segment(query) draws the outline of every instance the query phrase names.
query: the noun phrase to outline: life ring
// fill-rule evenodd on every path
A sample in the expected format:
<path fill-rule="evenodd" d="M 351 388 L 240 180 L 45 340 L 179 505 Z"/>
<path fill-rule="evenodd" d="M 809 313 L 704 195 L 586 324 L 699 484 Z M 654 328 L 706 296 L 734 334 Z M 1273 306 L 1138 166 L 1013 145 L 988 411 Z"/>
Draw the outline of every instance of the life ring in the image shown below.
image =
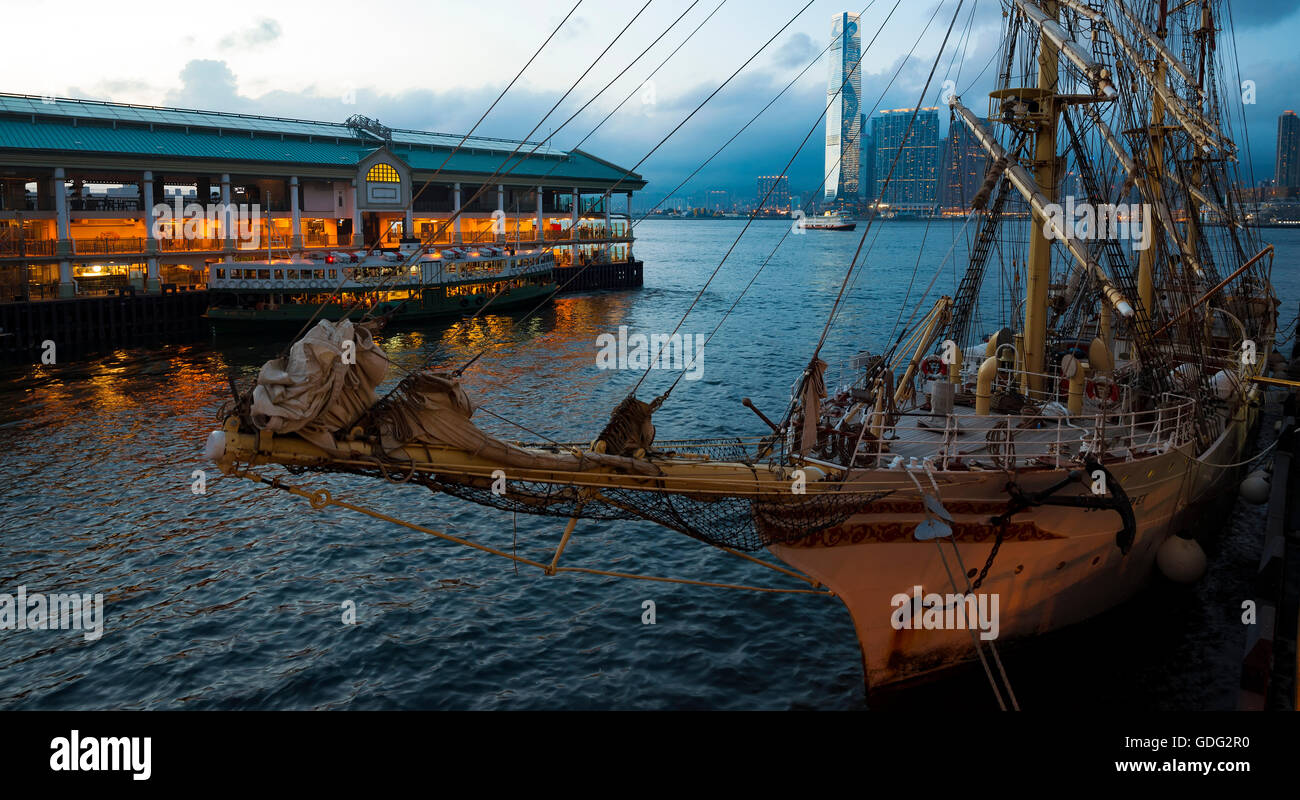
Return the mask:
<path fill-rule="evenodd" d="M 242 281 L 238 284 L 238 288 L 243 289 L 249 289 L 249 281 Z"/>
<path fill-rule="evenodd" d="M 1118 385 L 1112 380 L 1104 376 L 1096 376 L 1086 381 L 1085 390 L 1087 396 L 1103 409 L 1107 409 L 1117 406 L 1120 400 L 1120 391 Z"/>
<path fill-rule="evenodd" d="M 920 366 L 920 372 L 925 378 L 933 380 L 942 376 L 946 376 L 948 372 L 948 365 L 944 363 L 941 357 L 937 355 L 930 355 L 921 361 Z"/>
<path fill-rule="evenodd" d="M 483 300 L 482 296 L 476 294 L 473 298 L 475 304 L 482 304 Z"/>
<path fill-rule="evenodd" d="M 468 306 L 469 302 L 467 299 L 464 298 L 460 299 L 459 304 L 462 308 Z"/>

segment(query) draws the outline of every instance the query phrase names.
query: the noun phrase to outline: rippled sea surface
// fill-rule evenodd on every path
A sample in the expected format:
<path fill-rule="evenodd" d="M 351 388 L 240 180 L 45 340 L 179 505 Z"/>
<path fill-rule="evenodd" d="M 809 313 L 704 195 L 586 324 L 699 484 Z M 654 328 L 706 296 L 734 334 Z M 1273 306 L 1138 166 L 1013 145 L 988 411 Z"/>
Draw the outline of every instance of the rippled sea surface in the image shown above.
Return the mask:
<path fill-rule="evenodd" d="M 849 615 L 835 600 L 585 576 L 551 576 L 338 508 L 316 511 L 300 499 L 246 481 L 222 477 L 201 459 L 201 446 L 228 394 L 227 376 L 248 382 L 281 345 L 276 336 L 218 338 L 159 349 L 136 349 L 0 373 L 0 591 L 103 593 L 106 619 L 103 638 L 87 642 L 78 631 L 0 631 L 0 708 L 865 708 L 860 659 Z M 639 226 L 636 254 L 646 262 L 645 289 L 566 296 L 521 325 L 516 314 L 392 333 L 382 340 L 399 371 L 422 362 L 457 366 L 486 346 L 489 352 L 467 373 L 468 387 L 491 411 L 549 438 L 593 438 L 640 373 L 598 370 L 596 338 L 626 324 L 632 333 L 670 332 L 744 224 L 738 221 L 653 222 Z M 1159 580 L 1133 602 L 1099 620 L 1028 643 L 1007 653 L 1007 670 L 1025 708 L 1107 707 L 1231 708 L 1244 636 L 1238 617 L 1258 555 L 1262 512 L 1245 508 L 1220 532 L 1204 532 L 1212 571 L 1196 588 L 1175 587 Z M 655 419 L 660 438 L 759 434 L 763 427 L 741 398 L 776 416 L 818 338 L 862 228 L 857 233 L 811 232 L 784 243 L 708 346 L 700 380 L 682 381 Z M 908 298 L 953 292 L 965 250 L 959 223 L 883 223 L 825 352 L 832 362 L 890 335 Z M 793 587 L 790 580 L 652 524 L 580 522 L 563 563 L 707 581 Z M 511 515 L 417 489 L 355 478 L 304 476 L 294 481 L 414 522 L 547 561 L 564 529 L 562 520 Z M 758 221 L 745 236 L 681 330 L 708 335 L 789 226 Z M 884 707 L 984 709 L 993 703 L 981 677 L 967 671 L 884 698 Z M 1300 299 L 1300 231 L 1267 231 L 1280 252 L 1274 274 L 1287 322 Z M 482 414 L 480 425 L 510 439 L 534 436 Z M 670 375 L 652 370 L 640 396 L 663 390 Z M 193 494 L 194 470 L 207 470 L 207 494 Z M 357 625 L 342 624 L 345 602 L 356 603 Z M 643 602 L 654 602 L 655 625 L 643 624 Z"/>

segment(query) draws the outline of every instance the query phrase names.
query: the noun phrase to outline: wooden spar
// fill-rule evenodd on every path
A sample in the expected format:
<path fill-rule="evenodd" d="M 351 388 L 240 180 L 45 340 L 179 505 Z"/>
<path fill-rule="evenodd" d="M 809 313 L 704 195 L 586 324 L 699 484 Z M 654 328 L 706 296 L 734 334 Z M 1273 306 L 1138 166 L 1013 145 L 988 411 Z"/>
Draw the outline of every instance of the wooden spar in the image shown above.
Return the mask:
<path fill-rule="evenodd" d="M 558 563 L 576 526 L 581 512 L 586 502 L 580 500 L 576 506 L 572 515 L 569 519 L 564 530 L 561 541 L 558 546 L 551 563 L 545 570 L 546 574 L 552 576 L 556 574 Z"/>
<path fill-rule="evenodd" d="M 927 316 L 924 328 L 914 353 L 896 389 L 894 399 L 895 404 L 901 404 L 911 391 L 911 381 L 921 361 L 932 343 L 942 324 L 948 320 L 952 302 L 951 296 L 941 296 Z"/>
<path fill-rule="evenodd" d="M 755 406 L 750 398 L 747 397 L 742 399 L 742 404 L 753 412 L 766 424 L 771 428 L 774 433 L 780 433 L 780 428 L 767 417 Z"/>
<path fill-rule="evenodd" d="M 1263 384 L 1296 388 L 1300 388 L 1300 381 L 1277 378 L 1273 377 L 1257 376 L 1251 376 L 1247 379 L 1249 380 Z"/>
<path fill-rule="evenodd" d="M 1236 270 L 1195 302 L 1166 323 L 1153 334 L 1153 338 L 1157 337 L 1189 313 L 1204 303 L 1247 269 L 1253 265 L 1266 255 L 1273 251 L 1273 245 L 1267 245 L 1264 249 L 1243 264 Z"/>

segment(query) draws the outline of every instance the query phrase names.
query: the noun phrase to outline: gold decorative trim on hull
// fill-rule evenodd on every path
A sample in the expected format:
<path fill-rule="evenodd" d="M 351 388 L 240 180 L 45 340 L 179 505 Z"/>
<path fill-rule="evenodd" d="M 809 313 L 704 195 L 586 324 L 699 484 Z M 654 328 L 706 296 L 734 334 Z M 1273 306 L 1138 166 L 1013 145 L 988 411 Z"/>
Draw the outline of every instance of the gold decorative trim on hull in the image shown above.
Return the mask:
<path fill-rule="evenodd" d="M 869 543 L 893 543 L 898 542 L 915 543 L 916 520 L 908 521 L 842 525 L 811 533 L 801 540 L 785 543 L 785 547 L 802 548 L 831 547 Z M 953 535 L 957 541 L 976 543 L 993 541 L 997 538 L 998 528 L 985 522 L 957 522 L 952 524 Z M 1003 539 L 1010 541 L 1043 541 L 1067 538 L 1044 530 L 1032 522 L 1007 522 Z"/>

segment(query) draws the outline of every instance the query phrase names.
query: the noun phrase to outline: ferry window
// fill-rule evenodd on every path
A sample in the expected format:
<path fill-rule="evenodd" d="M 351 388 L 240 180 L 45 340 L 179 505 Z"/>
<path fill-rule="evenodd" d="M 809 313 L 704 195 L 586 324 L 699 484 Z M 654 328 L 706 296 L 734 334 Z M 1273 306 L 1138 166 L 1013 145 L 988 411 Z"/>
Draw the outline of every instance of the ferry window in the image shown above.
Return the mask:
<path fill-rule="evenodd" d="M 274 269 L 274 280 L 282 280 L 284 276 L 283 270 L 279 269 Z"/>
<path fill-rule="evenodd" d="M 335 279 L 337 274 L 335 270 L 331 269 L 328 274 L 329 278 L 331 279 Z"/>
<path fill-rule="evenodd" d="M 216 270 L 216 277 L 219 279 L 224 279 L 225 275 L 225 270 L 220 268 Z"/>
<path fill-rule="evenodd" d="M 265 280 L 269 280 L 271 276 L 269 269 L 258 270 L 258 279 Z"/>
<path fill-rule="evenodd" d="M 389 164 L 385 163 L 378 163 L 371 167 L 367 174 L 367 180 L 374 182 L 399 182 L 399 176 L 395 168 Z"/>

